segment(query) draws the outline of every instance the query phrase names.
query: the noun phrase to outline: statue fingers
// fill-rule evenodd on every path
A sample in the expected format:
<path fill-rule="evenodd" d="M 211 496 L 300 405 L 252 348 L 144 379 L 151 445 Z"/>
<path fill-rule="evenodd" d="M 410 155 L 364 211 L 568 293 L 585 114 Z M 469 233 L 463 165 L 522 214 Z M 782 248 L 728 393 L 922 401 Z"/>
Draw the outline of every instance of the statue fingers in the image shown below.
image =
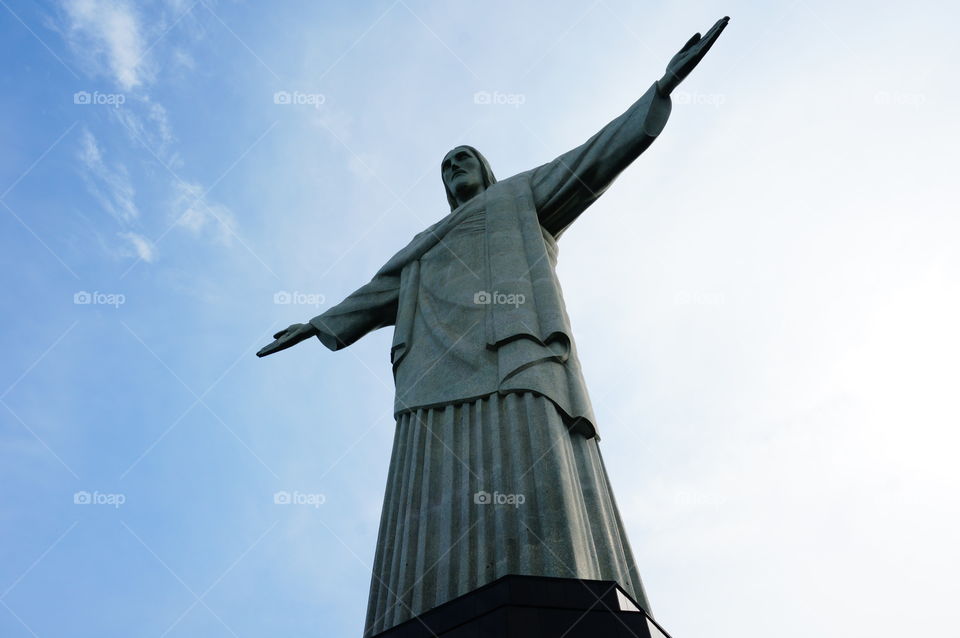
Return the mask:
<path fill-rule="evenodd" d="M 257 357 L 263 357 L 271 354 L 276 351 L 275 345 L 276 347 L 277 342 L 275 341 L 267 345 L 262 348 L 256 353 Z"/>
<path fill-rule="evenodd" d="M 701 36 L 699 32 L 693 35 L 680 50 L 680 53 L 683 53 L 687 51 L 692 47 L 700 40 Z"/>
<path fill-rule="evenodd" d="M 706 46 L 712 46 L 712 43 L 718 38 L 720 34 L 726 27 L 729 21 L 729 17 L 724 17 L 716 22 L 708 31 L 704 36 L 703 40 Z"/>
<path fill-rule="evenodd" d="M 716 42 L 720 34 L 726 26 L 728 18 L 718 22 L 699 42 L 693 55 L 694 64 L 698 64 L 699 62 Z"/>
<path fill-rule="evenodd" d="M 304 324 L 293 324 L 282 330 L 274 334 L 274 339 L 279 339 L 285 336 L 291 335 L 298 331 Z"/>
<path fill-rule="evenodd" d="M 280 337 L 257 352 L 257 356 L 260 357 L 266 356 L 288 348 L 296 344 L 298 342 L 287 337 Z"/>

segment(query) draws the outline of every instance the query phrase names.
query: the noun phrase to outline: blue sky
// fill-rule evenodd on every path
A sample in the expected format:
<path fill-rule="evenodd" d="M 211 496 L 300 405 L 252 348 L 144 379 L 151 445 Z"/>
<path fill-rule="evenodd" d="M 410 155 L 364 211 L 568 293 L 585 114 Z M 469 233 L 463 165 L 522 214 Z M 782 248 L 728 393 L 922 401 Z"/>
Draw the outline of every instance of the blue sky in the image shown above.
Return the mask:
<path fill-rule="evenodd" d="M 0 466 L 0 636 L 169 636 L 360 635 L 392 436 L 389 329 L 333 354 L 314 341 L 260 361 L 253 354 L 278 329 L 314 316 L 368 280 L 388 256 L 448 210 L 438 172 L 443 153 L 462 142 L 482 149 L 501 178 L 540 164 L 579 144 L 644 92 L 687 38 L 727 14 L 733 20 L 717 45 L 674 96 L 674 111 L 663 135 L 562 238 L 559 272 L 601 431 L 608 469 L 657 618 L 676 636 L 944 635 L 955 625 L 958 501 L 960 268 L 956 195 L 956 7 L 922 0 L 905 8 L 865 2 L 553 2 L 429 3 L 410 0 L 355 3 L 82 0 L 32 3 L 3 0 L 0 15 L 4 67 L 0 97 L 0 234 L 5 273 Z M 316 503 L 276 504 L 277 491 Z"/>

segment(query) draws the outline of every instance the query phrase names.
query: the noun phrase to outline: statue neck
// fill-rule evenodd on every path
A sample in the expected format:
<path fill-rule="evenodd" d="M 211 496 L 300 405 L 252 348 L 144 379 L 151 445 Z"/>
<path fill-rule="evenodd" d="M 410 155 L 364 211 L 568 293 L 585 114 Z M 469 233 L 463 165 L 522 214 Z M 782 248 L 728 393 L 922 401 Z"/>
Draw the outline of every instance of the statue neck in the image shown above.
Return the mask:
<path fill-rule="evenodd" d="M 471 200 L 485 190 L 483 186 L 478 186 L 470 189 L 463 189 L 463 191 L 455 194 L 457 205 L 460 206 Z"/>

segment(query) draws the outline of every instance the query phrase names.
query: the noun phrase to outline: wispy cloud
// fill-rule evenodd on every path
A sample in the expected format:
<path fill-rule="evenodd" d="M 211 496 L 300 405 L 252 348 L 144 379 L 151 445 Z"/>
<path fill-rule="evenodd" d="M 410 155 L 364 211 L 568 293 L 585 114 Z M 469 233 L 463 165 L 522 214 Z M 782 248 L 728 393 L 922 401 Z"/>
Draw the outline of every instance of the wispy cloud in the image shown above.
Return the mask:
<path fill-rule="evenodd" d="M 119 236 L 128 241 L 135 256 L 144 261 L 149 263 L 154 261 L 156 257 L 156 249 L 152 242 L 143 236 L 137 233 L 130 231 L 119 233 Z"/>
<path fill-rule="evenodd" d="M 70 0 L 61 3 L 68 19 L 67 41 L 76 55 L 90 68 L 108 73 L 121 89 L 128 91 L 144 83 L 146 71 L 144 63 L 144 39 L 139 19 L 132 5 L 121 0 Z"/>
<path fill-rule="evenodd" d="M 126 166 L 121 163 L 108 163 L 94 135 L 85 128 L 81 135 L 80 149 L 77 155 L 81 165 L 81 172 L 89 191 L 104 210 L 120 225 L 121 229 L 117 234 L 124 242 L 118 252 L 124 256 L 135 256 L 146 262 L 153 262 L 156 258 L 156 249 L 148 239 L 133 230 L 132 226 L 139 221 L 140 212 L 135 202 L 136 192 L 131 182 Z"/>
<path fill-rule="evenodd" d="M 171 147 L 176 140 L 173 130 L 169 122 L 166 109 L 160 104 L 152 101 L 147 95 L 135 101 L 139 112 L 131 108 L 117 109 L 112 112 L 135 143 L 145 147 L 166 165 L 172 168 L 180 166 L 181 160 L 175 151 L 171 151 Z"/>
<path fill-rule="evenodd" d="M 105 162 L 102 151 L 94 135 L 89 130 L 84 129 L 81 136 L 81 146 L 78 156 L 84 170 L 83 175 L 88 185 L 88 189 L 106 211 L 119 222 L 125 225 L 133 222 L 139 218 L 140 213 L 135 203 L 135 190 L 131 182 L 126 167 L 120 163 L 109 165 Z"/>
<path fill-rule="evenodd" d="M 176 148 L 178 142 L 164 104 L 155 97 L 161 94 L 156 69 L 165 68 L 192 71 L 196 62 L 175 31 L 186 29 L 188 43 L 199 37 L 192 9 L 196 4 L 183 0 L 138 5 L 128 0 L 61 0 L 61 23 L 56 26 L 84 70 L 91 78 L 107 78 L 126 94 L 123 108 L 110 109 L 109 116 L 118 122 L 131 143 L 147 152 L 141 156 L 147 162 L 157 161 L 171 171 L 179 171 L 184 164 Z M 125 164 L 104 161 L 104 151 L 91 131 L 84 130 L 79 157 L 89 190 L 104 209 L 119 222 L 121 229 L 116 235 L 125 242 L 121 253 L 150 263 L 157 258 L 156 244 L 132 229 L 141 214 L 134 201 L 135 189 Z M 192 182 L 184 182 L 178 177 L 170 186 L 171 224 L 197 237 L 211 237 L 216 241 L 226 243 L 235 235 L 236 217 L 224 206 L 207 200 L 205 186 Z"/>
<path fill-rule="evenodd" d="M 235 219 L 231 211 L 224 205 L 208 201 L 203 187 L 195 183 L 178 182 L 174 185 L 175 197 L 172 211 L 175 217 L 175 222 L 177 226 L 185 229 L 193 235 L 198 236 L 207 232 L 211 232 L 214 238 L 222 243 L 227 243 L 235 233 Z"/>

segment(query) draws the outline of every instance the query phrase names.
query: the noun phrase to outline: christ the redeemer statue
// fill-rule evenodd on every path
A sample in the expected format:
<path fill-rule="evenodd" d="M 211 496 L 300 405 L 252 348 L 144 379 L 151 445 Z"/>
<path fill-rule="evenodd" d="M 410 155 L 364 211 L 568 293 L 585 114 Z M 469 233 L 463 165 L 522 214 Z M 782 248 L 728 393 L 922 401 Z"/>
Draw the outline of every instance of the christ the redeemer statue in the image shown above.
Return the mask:
<path fill-rule="evenodd" d="M 485 158 L 471 146 L 457 146 L 442 159 L 441 172 L 451 213 L 416 236 L 378 271 L 371 281 L 319 316 L 281 331 L 257 356 L 267 356 L 315 336 L 330 350 L 345 348 L 376 328 L 395 326 L 391 354 L 395 386 L 396 430 L 373 569 L 365 630 L 368 637 L 508 574 L 617 581 L 646 611 L 650 610 L 598 447 L 597 425 L 584 382 L 556 270 L 558 238 L 659 135 L 671 111 L 670 94 L 707 53 L 729 21 L 723 17 L 702 38 L 696 33 L 670 62 L 665 73 L 631 107 L 580 146 L 543 165 L 498 182 Z"/>

